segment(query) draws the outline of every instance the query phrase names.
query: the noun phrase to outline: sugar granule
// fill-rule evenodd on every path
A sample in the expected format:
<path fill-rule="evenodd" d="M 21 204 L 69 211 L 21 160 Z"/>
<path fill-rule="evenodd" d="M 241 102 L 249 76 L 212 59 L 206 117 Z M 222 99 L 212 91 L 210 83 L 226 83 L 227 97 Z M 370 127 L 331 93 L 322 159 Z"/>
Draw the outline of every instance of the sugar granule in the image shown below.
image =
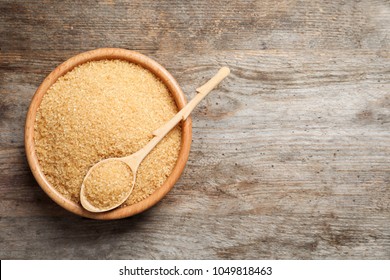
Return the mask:
<path fill-rule="evenodd" d="M 116 206 L 125 200 L 131 190 L 133 181 L 133 173 L 129 166 L 125 163 L 118 160 L 110 160 L 106 161 L 103 161 L 92 169 L 84 181 L 84 193 L 90 204 L 91 204 L 95 207 L 102 209 L 107 209 Z"/>
<path fill-rule="evenodd" d="M 80 187 L 89 168 L 101 160 L 106 158 L 127 156 L 137 151 L 150 141 L 153 137 L 152 132 L 173 117 L 178 110 L 173 98 L 164 84 L 149 71 L 135 64 L 120 60 L 102 60 L 82 64 L 58 79 L 50 88 L 44 96 L 37 112 L 34 131 L 35 148 L 38 160 L 44 174 L 52 186 L 65 197 L 79 204 Z M 173 170 L 179 154 L 181 139 L 181 127 L 177 126 L 164 138 L 142 162 L 137 173 L 137 180 L 132 194 L 124 205 L 130 205 L 138 202 L 150 196 L 156 189 L 160 187 Z"/>

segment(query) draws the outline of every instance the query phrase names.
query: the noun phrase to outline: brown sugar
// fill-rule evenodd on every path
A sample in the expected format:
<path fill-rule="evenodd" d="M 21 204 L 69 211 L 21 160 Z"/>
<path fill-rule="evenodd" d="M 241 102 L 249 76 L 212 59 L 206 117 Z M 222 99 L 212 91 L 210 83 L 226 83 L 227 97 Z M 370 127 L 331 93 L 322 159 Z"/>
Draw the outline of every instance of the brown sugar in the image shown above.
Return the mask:
<path fill-rule="evenodd" d="M 173 98 L 164 84 L 149 71 L 135 64 L 119 60 L 102 60 L 82 64 L 58 79 L 45 94 L 37 111 L 34 136 L 36 153 L 41 168 L 50 184 L 65 197 L 79 204 L 80 187 L 87 172 L 94 164 L 106 158 L 127 156 L 137 151 L 150 141 L 153 137 L 152 132 L 173 117 L 178 110 Z M 181 135 L 181 127 L 177 126 L 161 141 L 143 161 L 138 169 L 136 183 L 132 193 L 124 205 L 130 205 L 138 202 L 146 198 L 162 185 L 173 170 L 180 151 Z"/>
<path fill-rule="evenodd" d="M 116 160 L 110 160 L 102 162 L 92 169 L 84 181 L 84 193 L 89 203 L 98 208 L 103 209 L 108 209 L 118 205 L 126 199 L 131 190 L 133 181 L 133 175 L 131 170 L 126 163 Z"/>

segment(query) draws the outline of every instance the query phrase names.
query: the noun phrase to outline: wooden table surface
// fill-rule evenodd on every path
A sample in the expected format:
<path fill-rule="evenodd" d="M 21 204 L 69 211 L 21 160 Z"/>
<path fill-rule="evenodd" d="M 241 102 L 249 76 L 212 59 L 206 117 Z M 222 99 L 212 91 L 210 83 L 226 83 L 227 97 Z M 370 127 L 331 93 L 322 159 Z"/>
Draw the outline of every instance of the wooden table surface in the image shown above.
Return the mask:
<path fill-rule="evenodd" d="M 44 1 L 0 1 L 0 259 L 256 259 L 390 259 L 390 5 L 388 1 L 271 1 Z M 145 213 L 127 219 L 115 221 L 98 221 L 81 218 L 65 211 L 49 199 L 36 183 L 26 162 L 23 138 L 24 121 L 30 100 L 42 80 L 59 64 L 75 54 L 100 47 L 117 47 L 135 50 L 152 57 L 166 67 L 176 78 L 189 98 L 194 96 L 194 89 L 224 65 L 230 66 L 232 73 L 193 113 L 193 141 L 189 161 L 181 178 L 172 191 L 157 205 Z"/>

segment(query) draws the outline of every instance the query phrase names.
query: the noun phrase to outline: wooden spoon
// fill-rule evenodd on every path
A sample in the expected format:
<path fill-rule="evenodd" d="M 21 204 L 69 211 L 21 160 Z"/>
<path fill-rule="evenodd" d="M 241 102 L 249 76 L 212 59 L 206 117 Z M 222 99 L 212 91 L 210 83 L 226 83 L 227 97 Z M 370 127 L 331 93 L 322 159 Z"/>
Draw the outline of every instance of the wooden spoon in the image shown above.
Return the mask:
<path fill-rule="evenodd" d="M 215 76 L 202 86 L 195 90 L 199 93 L 168 122 L 153 132 L 154 138 L 140 150 L 129 156 L 118 158 L 110 158 L 100 161 L 90 168 L 85 177 L 81 186 L 80 197 L 80 202 L 85 209 L 91 212 L 103 212 L 111 210 L 123 204 L 129 197 L 134 187 L 136 179 L 137 170 L 142 161 L 149 153 L 166 135 L 172 129 L 182 120 L 186 119 L 201 100 L 206 97 L 208 93 L 212 91 L 223 79 L 229 75 L 230 71 L 228 67 L 222 67 Z M 85 183 L 89 176 L 102 164 L 106 164 L 110 161 L 119 161 L 125 163 L 131 170 L 133 179 L 132 183 L 127 186 L 121 186 L 125 188 L 123 191 L 125 192 L 121 199 L 103 207 L 99 207 L 92 204 L 87 195 L 85 189 Z"/>

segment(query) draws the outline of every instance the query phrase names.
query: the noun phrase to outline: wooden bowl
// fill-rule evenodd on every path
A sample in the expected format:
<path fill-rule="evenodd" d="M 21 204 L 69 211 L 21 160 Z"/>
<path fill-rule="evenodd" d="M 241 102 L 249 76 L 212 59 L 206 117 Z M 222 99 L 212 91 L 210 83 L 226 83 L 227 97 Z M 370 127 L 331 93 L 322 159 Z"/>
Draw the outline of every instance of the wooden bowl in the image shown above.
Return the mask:
<path fill-rule="evenodd" d="M 190 117 L 182 123 L 182 138 L 181 147 L 178 159 L 172 172 L 163 185 L 147 198 L 133 205 L 118 208 L 108 212 L 100 213 L 93 213 L 86 210 L 80 205 L 62 196 L 48 181 L 45 177 L 39 164 L 35 150 L 34 135 L 34 126 L 37 110 L 45 93 L 57 80 L 60 77 L 77 66 L 86 62 L 107 59 L 119 59 L 128 61 L 139 65 L 149 70 L 161 80 L 167 87 L 171 93 L 179 109 L 185 106 L 186 102 L 186 98 L 177 82 L 168 71 L 155 61 L 148 57 L 139 53 L 124 49 L 108 48 L 94 50 L 79 54 L 69 59 L 60 65 L 50 73 L 39 87 L 32 99 L 27 115 L 25 129 L 25 145 L 27 160 L 34 176 L 40 186 L 47 194 L 52 199 L 58 204 L 67 210 L 78 215 L 89 218 L 107 220 L 125 218 L 143 212 L 157 203 L 168 193 L 179 178 L 183 170 L 188 159 L 192 135 L 192 123 Z"/>

